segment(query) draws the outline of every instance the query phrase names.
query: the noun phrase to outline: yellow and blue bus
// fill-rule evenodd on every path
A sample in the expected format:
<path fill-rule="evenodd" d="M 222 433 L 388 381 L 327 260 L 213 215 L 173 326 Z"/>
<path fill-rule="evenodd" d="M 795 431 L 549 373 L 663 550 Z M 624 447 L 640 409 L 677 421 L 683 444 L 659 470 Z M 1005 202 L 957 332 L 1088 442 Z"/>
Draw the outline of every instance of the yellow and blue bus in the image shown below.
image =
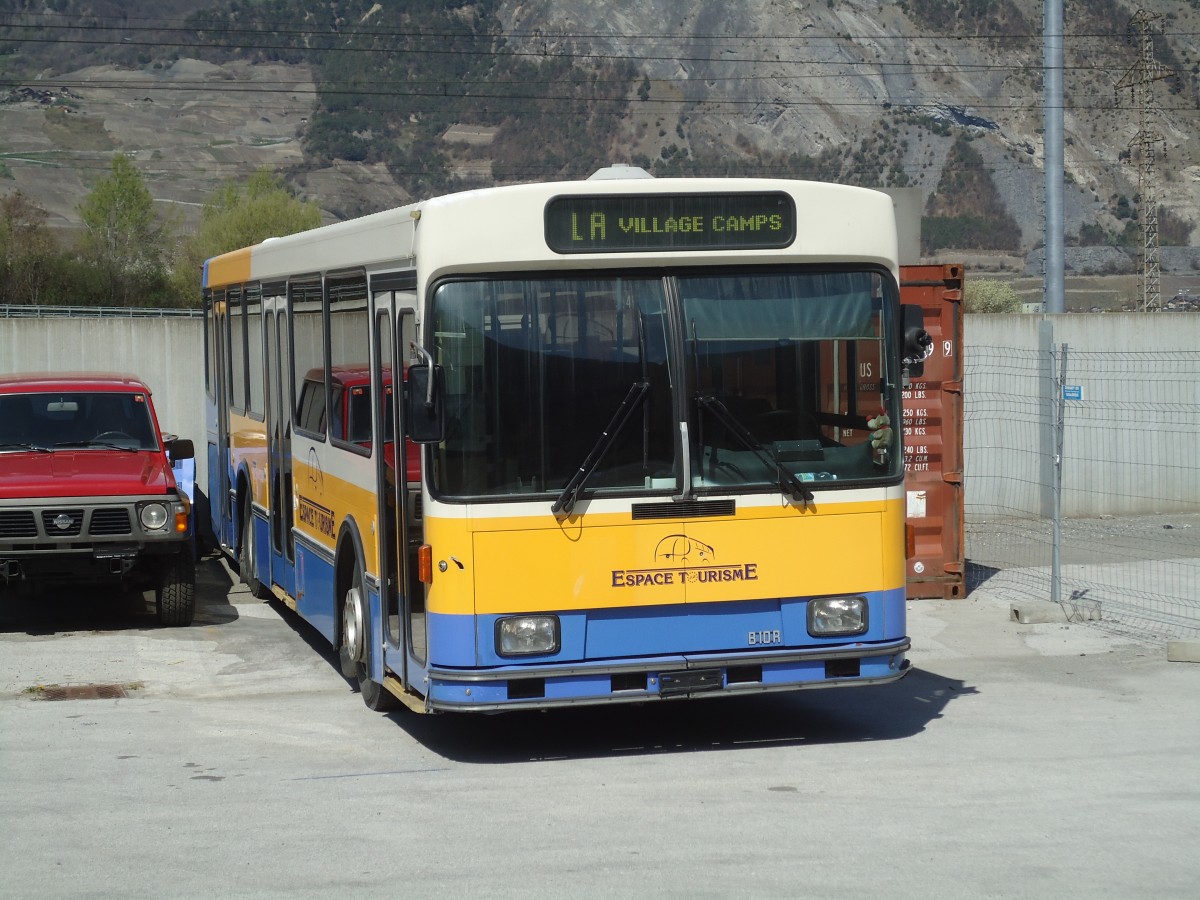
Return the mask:
<path fill-rule="evenodd" d="M 583 181 L 506 186 L 452 194 L 255 245 L 210 259 L 204 267 L 209 494 L 214 536 L 257 596 L 279 598 L 337 647 L 343 671 L 374 710 L 402 703 L 417 711 L 493 711 L 887 683 L 907 670 L 903 458 L 896 431 L 906 360 L 918 359 L 925 335 L 899 299 L 896 224 L 890 197 L 868 189 L 791 180 L 655 178 L 620 166 Z"/>

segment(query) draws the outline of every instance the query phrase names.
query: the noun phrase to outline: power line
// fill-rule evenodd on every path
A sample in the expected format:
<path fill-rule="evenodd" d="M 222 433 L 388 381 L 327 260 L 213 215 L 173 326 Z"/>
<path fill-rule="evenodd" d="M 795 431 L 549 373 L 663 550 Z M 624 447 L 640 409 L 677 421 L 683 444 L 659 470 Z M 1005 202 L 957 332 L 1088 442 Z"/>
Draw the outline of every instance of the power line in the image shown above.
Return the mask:
<path fill-rule="evenodd" d="M 109 169 L 112 156 L 124 152 L 118 148 L 109 150 L 75 151 L 42 151 L 38 153 L 0 153 L 0 162 L 87 171 L 105 171 Z M 141 148 L 137 153 L 139 168 L 147 175 L 170 177 L 177 174 L 193 174 L 198 166 L 192 162 L 145 158 L 155 148 Z M 993 161 L 973 165 L 960 163 L 941 166 L 938 173 L 990 173 L 1003 170 L 1024 171 L 1029 167 L 1018 161 L 1001 158 Z M 757 164 L 747 161 L 744 166 L 757 171 L 780 172 L 794 171 L 795 165 Z M 205 160 L 203 169 L 224 168 L 240 170 L 248 164 L 236 161 Z M 861 174 L 874 171 L 877 165 L 842 161 L 849 175 Z M 823 164 L 819 154 L 800 156 L 799 165 Z M 1124 163 L 1114 162 L 1097 165 L 1101 169 L 1115 172 L 1124 169 Z M 892 166 L 893 159 L 877 164 L 885 170 L 899 171 Z M 689 159 L 690 164 L 704 164 L 705 160 Z M 396 171 L 408 172 L 417 171 L 397 167 Z M 198 145 L 198 149 L 212 149 L 206 144 Z M 257 149 L 250 145 L 239 145 L 244 149 Z M 260 149 L 270 149 L 270 144 Z"/>
<path fill-rule="evenodd" d="M 161 37 L 153 40 L 137 40 L 125 37 L 6 37 L 3 42 L 9 44 L 65 44 L 245 52 L 250 51 L 270 51 L 282 53 L 353 53 L 423 55 L 477 55 L 489 58 L 530 58 L 642 63 L 653 62 L 738 64 L 787 63 L 805 64 L 825 62 L 844 64 L 843 61 L 825 61 L 805 59 L 766 59 L 756 56 L 694 56 L 608 53 L 540 50 L 518 50 L 496 47 L 493 36 L 409 34 L 405 36 L 427 41 L 433 38 L 444 38 L 450 41 L 487 41 L 487 46 L 476 50 L 467 50 L 460 46 L 352 46 L 344 43 L 339 46 L 316 47 L 285 43 L 249 43 L 232 39 L 242 35 L 259 38 L 290 33 L 282 30 L 220 30 L 217 34 L 230 42 L 213 41 L 199 44 L 195 39 L 166 40 Z M 857 38 L 849 36 L 832 36 L 794 37 L 808 44 L 822 41 L 853 44 L 919 40 L 948 40 L 945 35 Z M 359 35 L 346 36 L 322 32 L 295 32 L 296 36 L 329 37 L 351 39 Z M 745 35 L 729 42 L 761 41 L 771 36 Z M 190 35 L 206 29 L 171 29 Z M 365 35 L 372 37 L 396 37 L 385 33 Z M 1177 37 L 1196 37 L 1199 33 L 1181 33 Z M 983 40 L 976 37 L 964 37 L 957 40 Z"/>
<path fill-rule="evenodd" d="M 140 32 L 194 34 L 198 32 L 216 31 L 229 36 L 276 34 L 302 37 L 329 36 L 346 38 L 372 37 L 432 39 L 438 38 L 471 39 L 493 42 L 497 35 L 476 32 L 415 30 L 360 24 L 345 30 L 316 27 L 297 27 L 293 21 L 264 20 L 255 27 L 241 27 L 213 18 L 210 22 L 187 25 L 175 20 L 144 17 L 124 17 L 107 21 L 92 16 L 92 21 L 81 23 L 61 22 L 62 17 L 49 13 L 11 13 L 0 13 L 14 20 L 45 19 L 41 22 L 15 21 L 0 23 L 3 27 L 36 30 Z M 944 31 L 916 32 L 862 36 L 823 34 L 806 28 L 799 31 L 762 33 L 744 32 L 654 32 L 556 31 L 534 29 L 508 31 L 497 36 L 504 40 L 559 41 L 607 40 L 694 41 L 698 40 L 731 43 L 753 40 L 757 41 L 904 42 L 915 40 L 930 40 L 966 42 L 1025 41 L 1041 44 L 1041 31 L 1005 32 L 976 31 L 967 35 Z M 1073 40 L 1124 40 L 1124 31 L 1063 31 L 1063 38 Z M 1200 35 L 1200 31 L 1159 31 L 1166 38 L 1190 38 Z M 164 24 L 128 24 L 132 22 Z"/>
<path fill-rule="evenodd" d="M 940 63 L 893 62 L 866 60 L 768 60 L 770 64 L 801 65 L 807 67 L 824 67 L 832 69 L 866 69 L 868 75 L 916 75 L 952 73 L 956 74 L 1002 72 L 1026 75 L 1040 71 L 1040 67 L 1023 66 L 1018 69 L 1010 64 L 980 63 L 957 63 L 949 67 Z M 831 77 L 825 72 L 789 73 L 773 72 L 769 74 L 739 75 L 720 75 L 657 77 L 651 79 L 652 84 L 689 84 L 698 81 L 743 83 L 818 79 Z M 480 84 L 534 84 L 559 83 L 558 79 L 543 81 L 536 79 L 509 79 L 489 78 L 484 81 L 469 80 L 455 83 Z M 1093 74 L 1108 74 L 1112 66 L 1091 64 L 1064 66 L 1065 71 Z M 34 82 L 24 81 L 0 81 L 0 86 L 54 83 L 60 83 L 64 76 L 51 76 Z M 588 80 L 594 84 L 629 84 L 631 79 L 598 78 Z M 424 84 L 444 82 L 446 79 L 405 79 L 404 83 Z M 267 65 L 296 65 L 276 61 Z M 375 84 L 396 84 L 375 80 Z"/>
<path fill-rule="evenodd" d="M 360 83 L 344 82 L 318 83 L 310 87 L 301 82 L 142 82 L 55 78 L 37 82 L 0 80 L 0 88 L 44 90 L 51 89 L 125 91 L 137 95 L 178 92 L 326 97 L 385 97 L 391 99 L 426 99 L 472 101 L 525 101 L 606 104 L 629 104 L 631 109 L 700 106 L 707 108 L 787 108 L 879 109 L 895 113 L 912 113 L 927 109 L 957 108 L 978 111 L 1026 111 L 1034 108 L 1034 102 L 1011 102 L 974 97 L 949 104 L 941 97 L 911 97 L 901 100 L 881 98 L 832 97 L 826 94 L 811 98 L 752 97 L 659 98 L 635 99 L 627 92 L 616 94 L 484 93 L 456 92 L 460 86 L 491 88 L 497 83 L 489 81 L 452 81 L 448 79 Z M 1097 102 L 1064 102 L 1063 110 L 1135 111 L 1140 108 L 1135 101 L 1126 106 Z M 1163 108 L 1167 112 L 1185 113 L 1200 110 L 1197 105 L 1177 105 Z M 533 85 L 560 86 L 562 81 L 502 82 L 502 85 Z M 236 104 L 213 104 L 225 108 L 243 108 Z M 601 84 L 631 85 L 632 82 L 602 82 Z M 397 90 L 399 86 L 423 88 L 419 90 Z M 85 102 L 105 102 L 80 95 Z"/>

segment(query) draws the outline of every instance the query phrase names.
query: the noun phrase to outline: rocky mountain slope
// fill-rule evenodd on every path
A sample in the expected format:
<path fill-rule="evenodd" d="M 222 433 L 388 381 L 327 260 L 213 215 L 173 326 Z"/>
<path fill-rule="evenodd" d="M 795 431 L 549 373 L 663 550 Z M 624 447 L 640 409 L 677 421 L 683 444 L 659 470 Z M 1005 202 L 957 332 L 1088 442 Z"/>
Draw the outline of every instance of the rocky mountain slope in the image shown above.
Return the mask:
<path fill-rule="evenodd" d="M 985 206 L 984 235 L 1014 230 L 997 250 L 1023 257 L 1042 236 L 1041 0 L 693 0 L 645 0 L 635 5 L 585 0 L 485 0 L 437 4 L 441 21 L 462 24 L 462 34 L 417 23 L 398 4 L 324 0 L 296 19 L 290 3 L 198 5 L 255 16 L 253 40 L 239 32 L 214 49 L 214 30 L 184 29 L 180 4 L 92 3 L 95 43 L 19 39 L 86 22 L 73 0 L 30 11 L 31 3 L 0 2 L 0 149 L 0 194 L 20 189 L 46 208 L 58 227 L 77 223 L 75 207 L 116 150 L 134 157 L 156 196 L 187 221 L 215 184 L 263 165 L 286 172 L 298 189 L 338 219 L 402 202 L 423 183 L 454 186 L 517 178 L 580 176 L 599 161 L 636 162 L 662 174 L 720 172 L 799 175 L 921 190 L 927 215 L 962 224 Z M 1067 0 L 1065 17 L 1066 225 L 1068 240 L 1100 245 L 1127 239 L 1136 214 L 1137 170 L 1126 157 L 1140 123 L 1132 92 L 1115 87 L 1139 58 L 1126 29 L 1138 7 L 1116 0 Z M 1164 137 L 1156 168 L 1164 203 L 1164 243 L 1196 243 L 1200 236 L 1200 158 L 1196 140 L 1200 14 L 1197 0 L 1145 0 L 1142 6 L 1156 15 L 1155 72 L 1179 74 L 1152 87 L 1163 116 L 1152 124 Z M 477 52 L 486 38 L 492 57 L 478 60 L 460 84 L 425 79 L 420 60 Z M 354 143 L 314 142 L 354 113 Z M 389 41 L 407 55 L 403 76 L 383 65 Z M 353 49 L 367 67 L 329 66 L 339 48 Z M 424 157 L 441 168 L 440 182 L 416 170 Z"/>
<path fill-rule="evenodd" d="M 526 0 L 501 7 L 506 32 L 531 34 L 524 43 L 639 58 L 652 86 L 644 112 L 636 103 L 626 142 L 653 157 L 663 143 L 675 143 L 678 124 L 683 122 L 688 148 L 698 154 L 735 157 L 751 162 L 764 151 L 860 155 L 840 173 L 848 179 L 920 186 L 926 200 L 940 188 L 953 135 L 968 134 L 1001 199 L 1021 229 L 1021 249 L 1035 245 L 1042 235 L 1042 0 L 857 0 L 743 0 L 739 3 L 701 2 L 682 6 L 667 0 L 646 0 L 632 13 L 614 15 L 609 5 L 557 0 Z M 1137 61 L 1137 46 L 1129 41 L 1129 22 L 1139 7 L 1160 15 L 1154 55 L 1161 70 L 1181 77 L 1156 83 L 1152 93 L 1163 114 L 1155 124 L 1165 138 L 1158 170 L 1165 207 L 1183 220 L 1200 221 L 1200 149 L 1196 143 L 1197 95 L 1194 82 L 1200 25 L 1195 2 L 1142 2 L 1141 7 L 1112 0 L 1067 1 L 1065 15 L 1066 231 L 1076 236 L 1083 225 L 1098 225 L 1114 235 L 1130 220 L 1128 202 L 1137 192 L 1137 170 L 1124 159 L 1140 125 L 1131 92 L 1114 86 Z M 956 209 L 969 210 L 971 194 L 950 198 Z M 879 147 L 879 135 L 888 133 L 887 147 Z"/>

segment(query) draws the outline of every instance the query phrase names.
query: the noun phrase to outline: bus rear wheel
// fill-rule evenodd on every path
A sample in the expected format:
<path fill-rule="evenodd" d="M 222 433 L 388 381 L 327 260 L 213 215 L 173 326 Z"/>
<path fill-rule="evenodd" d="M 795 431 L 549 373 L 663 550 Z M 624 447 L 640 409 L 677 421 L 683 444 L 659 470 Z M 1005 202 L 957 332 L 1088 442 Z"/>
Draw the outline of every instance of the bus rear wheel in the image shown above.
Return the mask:
<path fill-rule="evenodd" d="M 250 498 L 246 497 L 242 519 L 241 543 L 238 556 L 238 567 L 242 580 L 247 586 L 252 596 L 258 599 L 267 599 L 272 595 L 256 577 L 257 547 Z"/>

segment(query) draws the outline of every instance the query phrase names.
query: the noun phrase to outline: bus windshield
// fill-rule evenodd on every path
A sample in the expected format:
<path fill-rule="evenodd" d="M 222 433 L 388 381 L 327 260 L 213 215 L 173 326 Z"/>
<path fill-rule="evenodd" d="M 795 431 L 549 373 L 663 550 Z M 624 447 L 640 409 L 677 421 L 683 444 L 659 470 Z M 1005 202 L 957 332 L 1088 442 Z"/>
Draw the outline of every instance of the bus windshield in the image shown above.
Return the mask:
<path fill-rule="evenodd" d="M 899 394 L 883 338 L 891 326 L 884 320 L 883 279 L 872 271 L 785 272 L 697 275 L 677 279 L 685 337 L 690 410 L 692 417 L 691 467 L 696 485 L 711 487 L 779 483 L 779 468 L 803 483 L 856 481 L 898 474 L 901 461 L 886 444 L 873 449 L 868 422 L 884 415 L 896 421 Z"/>
<path fill-rule="evenodd" d="M 689 493 L 779 490 L 783 483 L 830 487 L 899 474 L 899 455 L 871 448 L 867 420 L 886 413 L 895 421 L 899 396 L 883 338 L 889 331 L 883 285 L 890 282 L 874 271 L 705 269 L 686 274 L 596 274 L 581 278 L 534 277 L 444 281 L 435 290 L 433 308 L 435 359 L 446 370 L 447 439 L 434 452 L 433 489 L 443 497 L 508 497 L 534 494 L 559 495 L 585 467 L 588 494 Z M 619 433 L 606 433 L 619 420 Z"/>
<path fill-rule="evenodd" d="M 448 435 L 436 456 L 435 489 L 450 496 L 490 496 L 561 491 L 583 463 L 636 382 L 649 385 L 618 437 L 611 442 L 587 486 L 591 489 L 645 489 L 651 486 L 677 487 L 677 469 L 663 281 L 659 278 L 598 276 L 589 278 L 443 282 L 434 297 L 436 358 L 446 373 Z"/>

